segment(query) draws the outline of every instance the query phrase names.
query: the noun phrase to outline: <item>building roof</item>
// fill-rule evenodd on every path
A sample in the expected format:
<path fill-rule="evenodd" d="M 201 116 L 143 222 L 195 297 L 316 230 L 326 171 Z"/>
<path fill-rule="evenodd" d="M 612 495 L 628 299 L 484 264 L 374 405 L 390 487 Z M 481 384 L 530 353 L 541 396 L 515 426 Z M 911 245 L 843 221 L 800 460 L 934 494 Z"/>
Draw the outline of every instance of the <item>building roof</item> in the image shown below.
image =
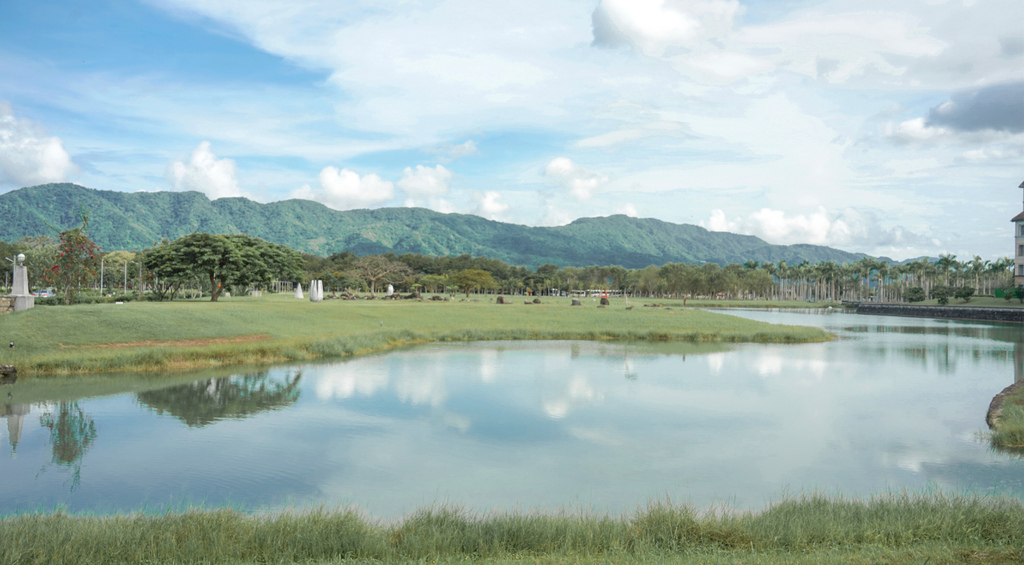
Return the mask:
<path fill-rule="evenodd" d="M 1024 221 L 1024 211 L 1023 211 L 1017 215 L 1013 218 L 1012 217 L 1011 222 Z"/>

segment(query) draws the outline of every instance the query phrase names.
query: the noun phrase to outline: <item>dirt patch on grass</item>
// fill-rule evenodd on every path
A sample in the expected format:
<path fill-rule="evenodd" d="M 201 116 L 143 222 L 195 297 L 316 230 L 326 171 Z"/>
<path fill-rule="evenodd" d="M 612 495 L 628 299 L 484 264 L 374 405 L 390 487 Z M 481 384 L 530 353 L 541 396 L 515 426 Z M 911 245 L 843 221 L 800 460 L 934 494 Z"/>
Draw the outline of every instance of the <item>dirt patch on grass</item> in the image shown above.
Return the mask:
<path fill-rule="evenodd" d="M 192 339 L 167 341 L 142 341 L 123 343 L 96 345 L 95 347 L 105 349 L 115 349 L 139 347 L 181 347 L 202 346 L 231 343 L 239 343 L 259 341 L 269 339 L 269 335 L 261 334 L 232 337 Z"/>

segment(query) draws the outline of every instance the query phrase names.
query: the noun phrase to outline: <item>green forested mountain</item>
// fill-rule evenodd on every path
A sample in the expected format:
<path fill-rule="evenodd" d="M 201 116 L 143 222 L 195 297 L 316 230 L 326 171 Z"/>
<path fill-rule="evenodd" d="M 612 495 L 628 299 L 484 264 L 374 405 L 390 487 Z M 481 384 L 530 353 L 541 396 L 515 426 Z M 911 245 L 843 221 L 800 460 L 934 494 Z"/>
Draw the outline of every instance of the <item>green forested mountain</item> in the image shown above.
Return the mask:
<path fill-rule="evenodd" d="M 741 263 L 749 260 L 773 262 L 855 261 L 865 255 L 814 245 L 771 245 L 756 237 L 709 231 L 697 226 L 618 216 L 579 219 L 568 225 L 556 227 L 532 227 L 498 222 L 467 214 L 444 214 L 421 208 L 389 208 L 370 210 L 336 211 L 313 201 L 291 200 L 262 204 L 242 198 L 225 198 L 212 201 L 199 192 L 144 192 L 130 193 L 96 190 L 67 183 L 24 188 L 0 195 L 0 240 L 11 242 L 25 236 L 52 234 L 51 226 L 62 230 L 79 224 L 78 211 L 84 208 L 90 213 L 90 234 L 103 250 L 140 250 L 165 238 L 172 239 L 194 232 L 245 233 L 302 251 L 323 255 L 348 250 L 358 255 L 379 254 L 388 252 L 448 256 L 467 254 L 498 259 L 510 264 L 534 267 L 548 262 L 561 266 L 617 265 L 632 269 L 675 262 Z"/>

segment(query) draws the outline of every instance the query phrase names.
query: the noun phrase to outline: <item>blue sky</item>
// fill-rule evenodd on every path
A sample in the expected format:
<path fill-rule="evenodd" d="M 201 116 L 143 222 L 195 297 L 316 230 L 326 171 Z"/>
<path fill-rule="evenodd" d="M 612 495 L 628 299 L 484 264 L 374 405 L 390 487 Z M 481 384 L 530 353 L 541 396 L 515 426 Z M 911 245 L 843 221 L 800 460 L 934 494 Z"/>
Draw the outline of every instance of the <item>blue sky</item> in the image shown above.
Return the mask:
<path fill-rule="evenodd" d="M 1012 253 L 1011 217 L 1020 211 L 1024 176 L 1024 6 L 1017 0 L 749 0 L 524 0 L 491 3 L 469 0 L 285 1 L 245 0 L 112 0 L 35 2 L 0 0 L 0 192 L 43 183 L 69 181 L 93 188 L 120 191 L 199 190 L 212 198 L 242 196 L 264 202 L 306 197 L 336 209 L 418 206 L 530 225 L 560 225 L 580 217 L 626 214 L 755 235 L 774 243 L 816 243 L 900 259 L 945 253 L 994 259 Z"/>

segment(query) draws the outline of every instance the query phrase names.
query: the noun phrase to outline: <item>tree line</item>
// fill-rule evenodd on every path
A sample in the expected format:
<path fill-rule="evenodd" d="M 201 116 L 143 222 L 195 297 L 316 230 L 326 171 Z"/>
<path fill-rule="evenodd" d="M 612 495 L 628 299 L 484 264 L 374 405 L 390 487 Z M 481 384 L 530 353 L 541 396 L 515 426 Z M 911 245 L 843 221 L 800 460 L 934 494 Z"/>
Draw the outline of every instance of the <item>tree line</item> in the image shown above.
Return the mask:
<path fill-rule="evenodd" d="M 13 243 L 0 242 L 0 253 L 9 258 L 24 252 L 33 288 L 58 287 L 64 302 L 71 304 L 77 291 L 93 289 L 104 294 L 134 294 L 158 300 L 203 296 L 215 301 L 226 291 L 291 290 L 294 283 L 307 286 L 310 280 L 323 280 L 327 292 L 357 291 L 375 293 L 390 284 L 400 291 L 437 293 L 476 292 L 543 295 L 593 290 L 614 290 L 629 296 L 660 298 L 703 297 L 812 301 L 853 301 L 910 302 L 933 298 L 993 293 L 995 289 L 1012 287 L 1012 259 L 984 260 L 979 255 L 963 261 L 949 254 L 897 264 L 867 257 L 848 263 L 827 262 L 793 264 L 750 261 L 740 264 L 695 264 L 673 263 L 633 270 L 617 266 L 563 267 L 548 263 L 534 269 L 467 254 L 451 257 L 391 253 L 359 257 L 348 251 L 324 257 L 300 252 L 247 235 L 190 234 L 173 241 L 165 240 L 140 252 L 117 251 L 102 253 L 87 238 L 87 216 L 82 226 L 50 236 L 23 238 Z M 10 288 L 10 270 L 4 279 Z"/>

